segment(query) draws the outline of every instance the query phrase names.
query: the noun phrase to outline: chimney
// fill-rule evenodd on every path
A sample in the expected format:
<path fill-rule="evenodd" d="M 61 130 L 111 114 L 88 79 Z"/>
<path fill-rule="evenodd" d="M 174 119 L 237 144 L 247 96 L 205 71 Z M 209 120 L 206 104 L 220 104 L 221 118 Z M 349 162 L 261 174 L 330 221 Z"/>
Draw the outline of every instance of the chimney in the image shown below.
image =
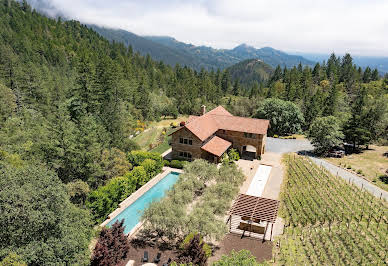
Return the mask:
<path fill-rule="evenodd" d="M 204 115 L 206 112 L 206 107 L 207 106 L 203 105 L 201 107 L 201 115 Z"/>

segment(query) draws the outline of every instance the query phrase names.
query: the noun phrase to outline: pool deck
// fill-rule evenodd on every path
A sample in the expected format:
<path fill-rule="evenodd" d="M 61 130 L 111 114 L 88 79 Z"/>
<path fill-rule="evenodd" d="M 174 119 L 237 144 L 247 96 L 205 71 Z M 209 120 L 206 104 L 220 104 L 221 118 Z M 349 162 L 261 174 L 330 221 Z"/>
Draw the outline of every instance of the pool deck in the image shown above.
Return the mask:
<path fill-rule="evenodd" d="M 124 210 L 133 203 L 151 188 L 161 180 L 167 175 L 172 172 L 181 173 L 183 173 L 183 170 L 174 168 L 167 167 L 163 167 L 163 172 L 157 175 L 140 188 L 123 201 L 120 203 L 118 208 L 108 215 L 108 219 L 103 222 L 100 226 L 103 227 L 105 226 L 113 219 Z M 128 237 L 132 235 L 142 226 L 142 222 L 140 222 L 128 233 Z"/>

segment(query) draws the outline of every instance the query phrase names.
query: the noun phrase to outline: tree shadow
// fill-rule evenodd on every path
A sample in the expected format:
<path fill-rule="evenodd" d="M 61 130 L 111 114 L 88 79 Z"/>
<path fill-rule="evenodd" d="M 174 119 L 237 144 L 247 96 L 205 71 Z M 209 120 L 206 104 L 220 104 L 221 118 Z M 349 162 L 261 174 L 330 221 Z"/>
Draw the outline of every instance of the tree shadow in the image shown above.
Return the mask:
<path fill-rule="evenodd" d="M 388 175 L 382 175 L 380 176 L 379 177 L 380 181 L 384 183 L 384 184 L 388 184 Z"/>

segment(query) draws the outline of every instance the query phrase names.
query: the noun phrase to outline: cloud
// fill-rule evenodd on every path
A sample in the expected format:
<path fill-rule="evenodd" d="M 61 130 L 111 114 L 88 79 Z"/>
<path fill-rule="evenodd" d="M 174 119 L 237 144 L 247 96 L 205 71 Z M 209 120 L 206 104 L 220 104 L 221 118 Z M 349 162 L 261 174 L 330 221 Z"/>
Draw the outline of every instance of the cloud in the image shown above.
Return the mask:
<path fill-rule="evenodd" d="M 293 51 L 327 53 L 334 51 L 338 53 L 350 52 L 359 55 L 388 55 L 388 1 L 384 0 L 296 0 L 292 1 L 286 0 L 172 0 L 168 1 L 158 0 L 117 0 L 113 1 L 91 0 L 28 0 L 35 7 L 46 12 L 51 15 L 60 15 L 79 20 L 83 22 L 124 29 L 140 35 L 166 35 L 174 37 L 179 40 L 197 45 L 206 45 L 218 48 L 231 48 L 241 43 L 245 43 L 258 47 L 268 46 L 287 51 Z"/>

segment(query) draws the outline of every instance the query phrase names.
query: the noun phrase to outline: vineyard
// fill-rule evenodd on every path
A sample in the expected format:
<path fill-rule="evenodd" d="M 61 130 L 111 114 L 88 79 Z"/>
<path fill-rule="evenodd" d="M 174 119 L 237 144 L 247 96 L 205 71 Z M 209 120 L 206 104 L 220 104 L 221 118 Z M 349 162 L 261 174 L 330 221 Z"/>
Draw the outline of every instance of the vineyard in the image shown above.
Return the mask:
<path fill-rule="evenodd" d="M 305 157 L 294 155 L 286 155 L 285 160 L 287 171 L 281 198 L 282 202 L 280 214 L 284 219 L 286 225 L 284 233 L 278 241 L 275 251 L 275 263 L 283 265 L 315 265 L 319 264 L 328 265 L 385 265 L 388 260 L 387 240 L 388 236 L 387 202 L 375 197 L 369 193 L 342 179 L 334 176 L 324 169 L 318 166 Z"/>

